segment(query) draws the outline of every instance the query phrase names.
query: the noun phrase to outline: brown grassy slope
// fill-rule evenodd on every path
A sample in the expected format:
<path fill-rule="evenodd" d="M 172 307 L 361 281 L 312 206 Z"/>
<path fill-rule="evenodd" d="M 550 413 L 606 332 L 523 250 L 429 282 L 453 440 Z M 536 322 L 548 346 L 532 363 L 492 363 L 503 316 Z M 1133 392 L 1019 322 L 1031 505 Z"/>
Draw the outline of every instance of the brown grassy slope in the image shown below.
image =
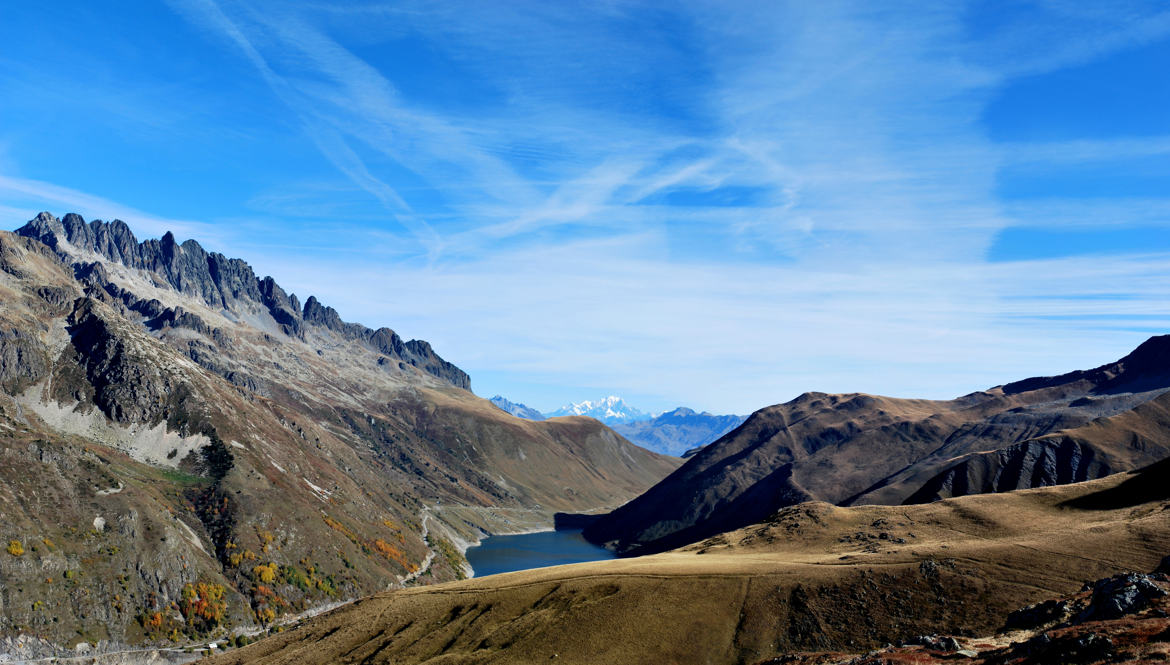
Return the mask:
<path fill-rule="evenodd" d="M 298 628 L 209 661 L 216 665 L 298 663 L 526 663 L 555 661 L 565 663 L 749 663 L 791 651 L 858 650 L 923 633 L 979 634 L 999 625 L 1008 611 L 1047 596 L 1075 591 L 1084 581 L 1125 569 L 1151 569 L 1170 548 L 1170 509 L 1165 463 L 1142 476 L 1124 474 L 1087 483 L 1006 494 L 972 496 L 919 506 L 839 508 L 820 502 L 786 508 L 765 523 L 725 534 L 688 548 L 652 556 L 534 570 L 418 589 L 382 593 L 312 620 Z"/>
<path fill-rule="evenodd" d="M 500 505 L 512 498 L 511 504 L 550 512 L 609 507 L 635 496 L 679 466 L 681 460 L 648 451 L 632 444 L 592 417 L 568 417 L 536 422 L 513 417 L 486 401 L 455 387 L 420 389 L 419 400 L 408 403 L 402 398 L 388 406 L 388 416 L 403 420 L 411 430 L 434 442 L 441 452 L 450 453 L 444 464 L 453 473 L 475 474 L 490 491 L 481 499 L 481 505 Z"/>
<path fill-rule="evenodd" d="M 586 528 L 585 537 L 625 553 L 648 553 L 674 548 L 756 521 L 781 507 L 805 500 L 821 500 L 840 505 L 856 503 L 899 504 L 963 455 L 1002 448 L 1128 411 L 1160 394 L 1152 386 L 1170 387 L 1170 336 L 1152 338 L 1122 360 L 1092 370 L 1010 384 L 947 401 L 914 400 L 857 394 L 807 393 L 791 401 L 756 411 L 743 425 L 705 448 L 649 491 Z M 1102 438 L 1100 454 L 1116 466 L 1092 467 L 1102 475 L 1151 463 L 1170 453 L 1166 440 L 1155 438 L 1142 447 L 1118 446 Z"/>

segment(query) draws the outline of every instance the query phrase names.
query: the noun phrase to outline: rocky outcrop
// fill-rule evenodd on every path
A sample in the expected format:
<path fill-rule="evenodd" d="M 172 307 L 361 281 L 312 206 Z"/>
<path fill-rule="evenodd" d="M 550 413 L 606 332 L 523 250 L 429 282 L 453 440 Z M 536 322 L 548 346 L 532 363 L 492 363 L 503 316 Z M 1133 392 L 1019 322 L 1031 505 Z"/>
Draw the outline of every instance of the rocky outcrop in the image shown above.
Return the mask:
<path fill-rule="evenodd" d="M 861 655 L 841 653 L 812 652 L 789 655 L 764 661 L 757 665 L 888 665 L 892 663 L 911 663 L 926 665 L 965 662 L 975 665 L 1065 665 L 1101 663 L 1136 665 L 1166 661 L 1170 648 L 1170 597 L 1165 576 L 1129 572 L 1087 583 L 1078 594 L 1037 603 L 1012 612 L 995 637 L 921 636 Z"/>
<path fill-rule="evenodd" d="M 49 373 L 50 365 L 46 349 L 32 336 L 18 329 L 0 330 L 0 390 L 12 393 L 18 392 L 38 381 Z"/>
<path fill-rule="evenodd" d="M 1142 610 L 1149 606 L 1151 601 L 1169 595 L 1148 575 L 1137 573 L 1127 573 L 1099 580 L 1091 585 L 1092 595 L 1088 606 L 1076 616 L 1075 623 L 1081 623 L 1087 621 L 1116 619 Z"/>
<path fill-rule="evenodd" d="M 200 299 L 211 307 L 232 310 L 251 303 L 262 306 L 282 332 L 291 337 L 303 339 L 307 325 L 338 333 L 345 339 L 357 341 L 382 354 L 464 389 L 470 389 L 470 377 L 455 365 L 439 357 L 427 342 L 418 340 L 404 341 L 389 327 L 373 330 L 359 324 L 343 322 L 336 311 L 310 296 L 302 307 L 296 295 L 286 293 L 272 277 L 258 278 L 245 261 L 206 251 L 196 240 L 188 240 L 180 244 L 169 231 L 161 238 L 139 242 L 126 224 L 118 219 L 108 223 L 98 220 L 88 222 L 72 212 L 60 220 L 43 211 L 16 232 L 21 235 L 41 241 L 65 261 L 74 265 L 79 278 L 109 290 L 109 279 L 95 257 L 149 273 L 174 290 Z"/>
<path fill-rule="evenodd" d="M 165 421 L 183 436 L 198 430 L 201 423 L 191 423 L 191 411 L 185 403 L 193 394 L 193 387 L 174 371 L 167 368 L 145 339 L 136 343 L 135 337 L 119 329 L 120 323 L 97 300 L 80 298 L 69 320 L 73 361 L 82 371 L 81 378 L 68 371 L 73 364 L 66 364 L 57 379 L 57 390 L 68 389 L 70 397 L 84 403 L 90 401 L 112 421 L 124 424 L 140 423 L 152 425 Z"/>
<path fill-rule="evenodd" d="M 952 497 L 1058 485 L 1098 478 L 1111 474 L 1115 471 L 1093 446 L 1066 436 L 1031 440 L 999 450 L 969 455 L 933 478 L 904 502 L 908 504 L 928 502 Z"/>

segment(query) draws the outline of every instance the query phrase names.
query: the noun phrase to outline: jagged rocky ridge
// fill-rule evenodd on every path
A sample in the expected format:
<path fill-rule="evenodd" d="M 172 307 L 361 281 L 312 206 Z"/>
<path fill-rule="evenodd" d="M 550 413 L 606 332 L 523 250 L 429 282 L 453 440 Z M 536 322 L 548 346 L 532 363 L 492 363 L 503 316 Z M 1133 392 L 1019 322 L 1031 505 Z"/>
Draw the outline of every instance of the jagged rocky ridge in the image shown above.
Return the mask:
<path fill-rule="evenodd" d="M 1163 396 L 1170 387 L 1170 335 L 1152 337 L 1121 360 L 1088 370 L 1015 382 L 948 401 L 910 400 L 858 394 L 836 395 L 809 392 L 787 403 L 758 410 L 740 427 L 697 453 L 673 474 L 641 496 L 590 524 L 585 537 L 629 555 L 671 549 L 759 520 L 779 508 L 812 499 L 842 505 L 899 504 L 981 492 L 1014 490 L 1082 480 L 1143 466 L 1170 454 L 1170 397 Z"/>
<path fill-rule="evenodd" d="M 138 241 L 128 226 L 119 219 L 108 223 L 98 220 L 86 223 L 80 215 L 69 213 L 60 220 L 43 211 L 16 233 L 39 240 L 57 252 L 63 260 L 74 262 L 75 269 L 100 286 L 106 286 L 101 265 L 87 260 L 92 255 L 157 275 L 178 292 L 199 297 L 210 306 L 230 310 L 245 302 L 262 305 L 287 335 L 303 339 L 305 326 L 316 326 L 330 330 L 350 340 L 360 341 L 379 353 L 419 368 L 458 387 L 470 390 L 470 378 L 465 372 L 436 355 L 427 342 L 418 340 L 405 341 L 389 328 L 370 329 L 359 324 L 343 322 L 337 312 L 310 296 L 302 306 L 295 294 L 288 294 L 270 277 L 259 278 L 245 261 L 215 252 L 207 253 L 195 239 L 179 243 L 169 231 L 160 239 Z M 147 302 L 137 306 L 153 314 L 156 324 L 200 326 L 199 318 L 187 313 L 160 310 L 158 304 Z"/>

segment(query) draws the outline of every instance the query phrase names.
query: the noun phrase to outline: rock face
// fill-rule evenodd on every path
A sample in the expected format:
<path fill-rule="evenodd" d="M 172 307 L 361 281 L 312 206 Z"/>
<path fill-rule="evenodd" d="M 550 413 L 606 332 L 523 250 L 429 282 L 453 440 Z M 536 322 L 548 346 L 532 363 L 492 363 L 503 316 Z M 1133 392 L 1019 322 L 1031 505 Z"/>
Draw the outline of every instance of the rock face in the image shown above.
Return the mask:
<path fill-rule="evenodd" d="M 688 452 L 694 451 L 718 439 L 746 421 L 746 416 L 730 415 L 716 415 L 706 412 L 698 413 L 686 407 L 679 407 L 648 420 L 635 421 L 610 425 L 613 429 L 631 441 L 656 452 L 677 456 L 686 457 Z"/>
<path fill-rule="evenodd" d="M 43 346 L 38 343 L 33 336 L 17 328 L 0 331 L 0 389 L 12 392 L 17 391 L 37 381 L 48 373 L 50 362 Z"/>
<path fill-rule="evenodd" d="M 1110 474 L 1116 470 L 1130 469 L 1148 460 L 1143 451 L 1160 450 L 1170 426 L 1170 393 L 1164 393 L 1121 414 L 1097 419 L 1083 426 L 1046 435 L 998 450 L 976 453 L 960 457 L 906 499 L 905 503 L 917 503 L 970 494 L 1008 491 L 1077 482 Z M 1122 468 L 1114 469 L 1109 466 L 1120 462 Z"/>
<path fill-rule="evenodd" d="M 179 244 L 170 232 L 158 240 L 150 239 L 140 243 L 125 223 L 119 220 L 108 223 L 98 220 L 87 223 L 78 215 L 70 213 L 60 220 L 43 211 L 15 233 L 39 240 L 57 252 L 62 259 L 84 263 L 87 258 L 98 258 L 158 276 L 175 291 L 198 298 L 211 307 L 232 310 L 261 304 L 277 323 L 284 334 L 303 339 L 305 326 L 318 326 L 339 334 L 345 339 L 357 341 L 390 358 L 411 365 L 461 388 L 470 390 L 470 378 L 464 371 L 439 357 L 426 342 L 417 340 L 403 341 L 394 331 L 387 328 L 372 330 L 359 324 L 345 323 L 334 309 L 323 305 L 312 295 L 301 308 L 297 297 L 286 293 L 271 277 L 258 278 L 246 262 L 217 253 L 207 253 L 195 239 Z"/>
<path fill-rule="evenodd" d="M 923 487 L 906 499 L 904 503 L 922 503 L 950 497 L 993 492 L 1001 492 L 1071 483 L 1105 476 L 1112 472 L 1108 464 L 1097 459 L 1097 449 L 1086 443 L 1077 441 L 1069 437 L 1058 437 L 1053 439 L 1036 439 L 995 451 L 969 455 L 930 480 Z"/>
<path fill-rule="evenodd" d="M 1137 573 L 1127 573 L 1099 580 L 1092 585 L 1092 596 L 1088 605 L 1076 618 L 1077 624 L 1087 621 L 1116 619 L 1142 610 L 1149 606 L 1151 601 L 1169 595 L 1150 576 Z"/>
<path fill-rule="evenodd" d="M 310 297 L 303 305 L 270 278 L 257 279 L 245 262 L 204 252 L 195 241 L 136 240 L 125 225 L 41 214 L 16 234 L 0 231 L 0 638 L 38 635 L 68 652 L 75 643 L 168 644 L 221 639 L 237 626 L 263 627 L 281 618 L 386 589 L 456 579 L 465 569 L 458 544 L 525 525 L 552 525 L 554 512 L 587 512 L 632 497 L 675 468 L 678 461 L 640 449 L 593 419 L 571 417 L 548 423 L 517 420 L 466 390 L 467 376 L 420 342 L 342 321 L 335 311 Z"/>
<path fill-rule="evenodd" d="M 748 524 L 794 502 L 813 499 L 843 505 L 918 502 L 972 493 L 1005 491 L 1072 482 L 1145 466 L 1170 453 L 1170 336 L 1153 337 L 1121 360 L 1090 370 L 1016 382 L 947 401 L 909 400 L 859 394 L 833 395 L 809 392 L 790 402 L 757 411 L 736 429 L 692 456 L 682 467 L 653 488 L 586 528 L 585 537 L 626 554 L 662 551 Z"/>

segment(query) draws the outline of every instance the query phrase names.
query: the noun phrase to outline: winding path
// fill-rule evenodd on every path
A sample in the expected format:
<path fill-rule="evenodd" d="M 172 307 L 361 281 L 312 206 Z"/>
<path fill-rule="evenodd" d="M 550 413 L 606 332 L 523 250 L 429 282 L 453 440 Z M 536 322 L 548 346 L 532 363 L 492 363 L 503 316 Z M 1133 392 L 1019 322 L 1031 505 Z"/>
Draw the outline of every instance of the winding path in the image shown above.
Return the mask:
<path fill-rule="evenodd" d="M 437 553 L 431 548 L 428 540 L 429 530 L 427 522 L 431 517 L 431 507 L 427 506 L 420 511 L 421 537 L 428 547 L 428 553 L 419 567 L 416 571 L 407 575 L 400 580 L 400 584 L 404 587 L 415 580 L 424 573 L 428 571 Z"/>

